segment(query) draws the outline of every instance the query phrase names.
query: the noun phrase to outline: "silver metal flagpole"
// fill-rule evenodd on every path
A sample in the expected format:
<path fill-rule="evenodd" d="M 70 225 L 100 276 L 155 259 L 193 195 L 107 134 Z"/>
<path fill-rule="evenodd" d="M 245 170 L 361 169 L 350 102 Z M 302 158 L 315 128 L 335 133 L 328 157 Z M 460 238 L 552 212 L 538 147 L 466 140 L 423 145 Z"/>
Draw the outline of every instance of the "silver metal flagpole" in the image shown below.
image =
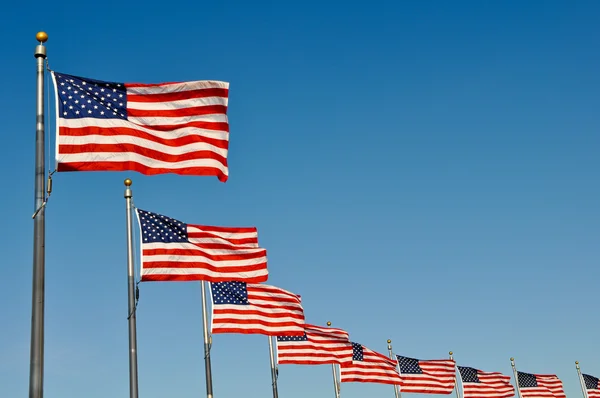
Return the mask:
<path fill-rule="evenodd" d="M 340 398 L 340 384 L 338 381 L 338 375 L 337 368 L 335 363 L 332 363 L 332 370 L 334 386 L 335 398 Z M 328 321 L 326 326 L 331 327 L 332 322 Z"/>
<path fill-rule="evenodd" d="M 588 398 L 587 388 L 586 387 L 585 382 L 582 375 L 578 361 L 575 361 L 576 367 L 582 390 L 582 391 L 584 398 Z"/>
<path fill-rule="evenodd" d="M 267 336 L 269 340 L 270 362 L 271 368 L 272 384 L 273 394 L 273 398 L 278 398 L 277 380 L 278 372 L 275 362 L 274 352 L 272 340 L 272 336 Z"/>
<path fill-rule="evenodd" d="M 392 340 L 388 338 L 387 343 L 388 344 L 387 346 L 389 354 L 390 359 L 394 360 L 394 356 L 392 346 Z M 394 387 L 395 397 L 397 398 L 401 398 L 400 387 L 397 385 L 392 386 Z M 398 373 L 400 373 L 399 366 L 398 362 L 397 365 Z"/>
<path fill-rule="evenodd" d="M 137 354 L 136 308 L 136 287 L 134 275 L 133 232 L 132 207 L 132 191 L 130 187 L 132 183 L 131 179 L 124 179 L 125 188 L 124 197 L 126 201 L 127 243 L 127 265 L 128 287 L 128 315 L 129 337 L 129 376 L 130 398 L 138 398 L 138 377 Z"/>
<path fill-rule="evenodd" d="M 458 371 L 456 368 L 456 364 L 455 367 L 455 387 L 456 397 L 459 398 L 460 398 L 460 394 L 458 388 L 458 377 L 456 377 L 456 372 Z M 453 356 L 453 352 L 451 351 L 449 351 L 449 358 L 452 360 L 454 360 Z"/>
<path fill-rule="evenodd" d="M 510 359 L 514 375 L 516 387 L 518 395 L 519 398 L 522 398 L 522 396 L 520 388 L 518 376 L 518 372 L 515 365 L 514 359 L 512 356 Z"/>
<path fill-rule="evenodd" d="M 44 315 L 45 293 L 45 208 L 44 198 L 45 192 L 45 128 L 44 105 L 44 62 L 46 58 L 46 49 L 43 44 L 47 41 L 48 35 L 44 32 L 37 32 L 36 37 L 39 43 L 35 49 L 34 55 L 36 59 L 37 67 L 36 123 L 35 155 L 34 210 L 34 237 L 32 295 L 31 334 L 30 349 L 30 365 L 29 398 L 43 398 L 44 344 Z"/>
<path fill-rule="evenodd" d="M 210 353 L 211 347 L 211 338 L 208 331 L 208 320 L 206 300 L 206 288 L 205 284 L 208 282 L 202 281 L 201 283 L 202 305 L 203 330 L 204 346 L 205 371 L 206 383 L 207 398 L 212 398 L 213 396 L 212 378 Z"/>

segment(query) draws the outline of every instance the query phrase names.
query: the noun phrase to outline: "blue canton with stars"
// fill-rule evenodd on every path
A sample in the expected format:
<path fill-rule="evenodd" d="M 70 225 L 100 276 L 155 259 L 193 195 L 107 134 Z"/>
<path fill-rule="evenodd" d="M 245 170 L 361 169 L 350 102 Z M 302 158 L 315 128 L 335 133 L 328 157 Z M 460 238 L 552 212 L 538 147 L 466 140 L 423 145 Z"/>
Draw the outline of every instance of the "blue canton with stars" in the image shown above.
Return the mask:
<path fill-rule="evenodd" d="M 519 387 L 538 387 L 537 381 L 535 375 L 533 374 L 518 372 L 518 377 Z"/>
<path fill-rule="evenodd" d="M 114 119 L 120 119 L 127 120 L 127 97 L 125 85 L 121 83 L 107 82 L 63 74 L 54 72 L 54 76 L 56 81 L 56 89 L 59 99 L 58 103 L 59 109 L 59 117 L 67 119 L 89 118 Z"/>
<path fill-rule="evenodd" d="M 590 375 L 584 374 L 582 374 L 586 387 L 586 389 L 600 389 L 599 380 L 599 378 Z"/>
<path fill-rule="evenodd" d="M 462 381 L 464 382 L 477 383 L 481 383 L 478 377 L 477 370 L 473 368 L 469 367 L 465 367 L 457 366 L 458 369 L 460 373 Z"/>
<path fill-rule="evenodd" d="M 308 339 L 306 333 L 302 336 L 277 336 L 277 341 L 288 342 L 295 342 L 308 341 Z"/>
<path fill-rule="evenodd" d="M 175 219 L 164 216 L 159 214 L 137 209 L 142 232 L 142 243 L 150 243 L 161 242 L 165 243 L 182 242 L 188 242 L 187 224 Z"/>
<path fill-rule="evenodd" d="M 422 374 L 423 372 L 419 365 L 419 360 L 417 359 L 400 356 L 397 355 L 397 357 L 401 373 L 408 374 Z"/>
<path fill-rule="evenodd" d="M 247 287 L 246 282 L 211 282 L 211 288 L 214 305 L 221 304 L 249 305 Z"/>
<path fill-rule="evenodd" d="M 361 344 L 352 342 L 353 350 L 353 356 L 352 360 L 355 361 L 364 361 L 363 351 L 363 347 Z"/>

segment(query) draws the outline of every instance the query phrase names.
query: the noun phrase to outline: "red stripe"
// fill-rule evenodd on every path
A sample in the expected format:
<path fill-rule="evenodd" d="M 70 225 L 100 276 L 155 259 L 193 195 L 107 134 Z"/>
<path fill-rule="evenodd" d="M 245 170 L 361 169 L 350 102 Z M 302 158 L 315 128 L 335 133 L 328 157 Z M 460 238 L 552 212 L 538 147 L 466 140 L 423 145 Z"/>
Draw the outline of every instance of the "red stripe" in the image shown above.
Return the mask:
<path fill-rule="evenodd" d="M 153 159 L 162 161 L 175 163 L 188 160 L 207 159 L 213 159 L 226 166 L 227 158 L 210 151 L 197 151 L 175 155 L 168 154 L 141 146 L 133 144 L 123 143 L 118 144 L 86 144 L 80 145 L 60 144 L 58 151 L 59 155 L 68 154 L 76 154 L 85 152 L 96 153 L 132 153 L 144 156 Z"/>
<path fill-rule="evenodd" d="M 158 143 L 166 146 L 175 147 L 180 147 L 186 145 L 197 143 L 205 143 L 214 146 L 218 148 L 227 149 L 229 145 L 228 140 L 208 137 L 197 134 L 190 134 L 179 137 L 173 136 L 173 138 L 165 138 L 156 136 L 134 128 L 117 127 L 113 128 L 89 126 L 91 127 L 74 128 L 64 127 L 60 127 L 60 136 L 65 136 L 82 137 L 90 135 L 95 135 L 107 137 L 130 136 Z M 161 131 L 159 128 L 154 130 Z"/>
<path fill-rule="evenodd" d="M 267 266 L 266 262 L 253 265 L 230 267 L 215 266 L 202 262 L 180 262 L 176 260 L 170 261 L 157 261 L 147 262 L 152 259 L 143 258 L 143 268 L 147 269 L 158 268 L 183 269 L 198 268 L 216 273 L 232 274 L 237 273 L 264 270 Z"/>
<path fill-rule="evenodd" d="M 194 234 L 209 233 L 213 232 L 218 233 L 252 233 L 257 234 L 258 232 L 256 227 L 229 227 L 213 226 L 209 226 L 193 224 L 186 224 L 190 227 L 204 230 L 201 232 L 190 232 L 187 236 L 197 236 Z M 256 244 L 258 241 L 257 237 L 245 238 L 249 240 L 252 239 Z"/>
<path fill-rule="evenodd" d="M 294 317 L 303 319 L 304 317 L 300 312 L 301 312 L 297 301 L 294 305 L 286 305 L 275 302 L 272 304 L 258 304 L 254 303 L 249 299 L 251 305 L 232 305 L 240 308 L 222 308 L 224 304 L 220 304 L 213 311 L 215 315 L 223 316 L 226 315 L 258 315 L 280 317 Z M 287 310 L 291 312 L 274 312 L 268 310 Z"/>
<path fill-rule="evenodd" d="M 128 117 L 174 117 L 195 116 L 204 115 L 225 114 L 227 110 L 226 106 L 218 105 L 211 105 L 209 106 L 202 106 L 176 109 L 154 110 L 150 110 L 127 108 L 127 113 Z"/>
<path fill-rule="evenodd" d="M 249 328 L 251 329 L 246 329 L 231 327 L 223 328 L 225 327 L 213 327 L 213 333 L 224 333 L 247 334 L 268 334 L 264 329 L 255 328 L 257 329 Z M 297 332 L 290 331 L 285 329 L 280 331 L 275 330 L 267 335 L 288 336 L 297 336 L 302 335 Z"/>
<path fill-rule="evenodd" d="M 205 257 L 214 261 L 226 261 L 245 260 L 266 257 L 267 253 L 265 248 L 261 250 L 257 249 L 255 253 L 212 254 L 200 249 L 195 250 L 193 249 L 171 249 L 157 248 L 155 249 L 143 249 L 143 255 L 148 257 L 158 255 L 162 255 L 194 257 Z M 204 245 L 198 247 L 204 248 Z"/>
<path fill-rule="evenodd" d="M 260 325 L 270 327 L 301 327 L 303 318 L 299 318 L 298 321 L 285 321 L 285 322 L 274 320 L 263 320 L 255 318 L 249 319 L 228 318 L 224 317 L 219 317 L 217 320 L 215 317 L 214 323 L 224 324 L 247 325 Z M 303 330 L 302 333 L 298 335 L 303 335 Z M 268 315 L 263 314 L 264 317 Z"/>
<path fill-rule="evenodd" d="M 90 171 L 135 171 L 145 175 L 154 175 L 170 173 L 178 175 L 209 176 L 216 176 L 220 181 L 225 182 L 228 180 L 228 176 L 218 169 L 210 167 L 190 167 L 181 169 L 161 168 L 151 168 L 133 161 L 123 162 L 111 162 L 92 161 L 88 162 L 81 162 L 59 163 L 57 167 L 57 172 Z"/>
<path fill-rule="evenodd" d="M 229 90 L 224 88 L 207 88 L 205 89 L 189 90 L 176 92 L 164 93 L 134 94 L 127 92 L 127 102 L 166 102 L 190 99 L 196 98 L 217 97 L 227 98 Z M 126 84 L 127 87 L 137 87 L 134 85 Z M 144 87 L 142 86 L 136 86 L 138 87 Z"/>
<path fill-rule="evenodd" d="M 220 282 L 225 282 L 235 280 L 240 280 L 234 275 L 230 275 L 221 273 L 221 275 L 213 277 L 198 274 L 196 275 L 174 275 L 166 274 L 152 275 L 142 274 L 141 282 L 158 281 L 197 281 Z M 269 275 L 264 275 L 253 277 L 245 277 L 243 281 L 249 283 L 262 283 L 267 281 Z"/>

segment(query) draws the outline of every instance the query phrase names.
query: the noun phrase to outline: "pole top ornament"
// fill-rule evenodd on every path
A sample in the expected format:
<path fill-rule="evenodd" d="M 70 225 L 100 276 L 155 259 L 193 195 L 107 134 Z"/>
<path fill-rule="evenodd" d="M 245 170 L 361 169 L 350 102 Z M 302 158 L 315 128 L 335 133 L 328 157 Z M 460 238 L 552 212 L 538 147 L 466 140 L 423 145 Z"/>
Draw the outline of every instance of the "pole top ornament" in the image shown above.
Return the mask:
<path fill-rule="evenodd" d="M 132 185 L 132 180 L 128 178 L 124 180 L 124 185 L 128 187 Z"/>
<path fill-rule="evenodd" d="M 41 43 L 45 43 L 48 39 L 48 34 L 45 32 L 41 31 L 36 34 L 36 40 L 37 40 Z"/>

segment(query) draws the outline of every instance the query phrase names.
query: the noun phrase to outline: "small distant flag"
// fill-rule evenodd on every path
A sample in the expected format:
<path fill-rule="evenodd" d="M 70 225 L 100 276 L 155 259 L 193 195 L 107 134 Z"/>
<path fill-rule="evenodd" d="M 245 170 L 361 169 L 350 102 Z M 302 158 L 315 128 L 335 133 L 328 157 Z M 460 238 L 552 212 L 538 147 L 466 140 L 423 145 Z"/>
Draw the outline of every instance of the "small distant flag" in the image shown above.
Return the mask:
<path fill-rule="evenodd" d="M 455 386 L 455 361 L 450 359 L 438 360 L 421 360 L 397 355 L 401 378 L 401 391 L 409 393 L 438 394 L 450 394 L 453 390 Z"/>
<path fill-rule="evenodd" d="M 517 372 L 518 378 L 518 383 L 520 388 L 521 394 L 523 398 L 566 398 L 566 394 L 564 392 L 561 380 L 555 375 L 532 374 L 521 372 Z"/>
<path fill-rule="evenodd" d="M 515 390 L 511 383 L 511 377 L 498 372 L 485 372 L 474 368 L 468 367 L 457 366 L 461 377 L 463 392 L 463 398 L 508 398 L 515 395 Z"/>
<path fill-rule="evenodd" d="M 274 336 L 303 336 L 305 327 L 305 319 L 300 296 L 277 287 L 261 284 L 247 284 L 243 282 L 211 282 L 212 304 L 212 333 L 226 333 L 259 334 Z"/>
<path fill-rule="evenodd" d="M 148 175 L 171 173 L 183 175 L 216 176 L 224 183 L 228 177 L 227 159 L 229 140 L 229 127 L 227 115 L 229 83 L 217 81 L 195 81 L 171 83 L 147 84 L 108 82 L 52 72 L 57 104 L 57 134 L 56 157 L 58 171 L 119 171 L 132 170 Z"/>
<path fill-rule="evenodd" d="M 279 364 L 290 364 L 313 365 L 336 363 L 344 363 L 351 362 L 352 354 L 353 350 L 350 342 L 348 333 L 341 329 L 305 324 L 304 335 L 300 336 L 277 336 L 277 359 Z"/>
<path fill-rule="evenodd" d="M 361 382 L 372 383 L 393 384 L 397 385 L 401 383 L 401 379 L 397 369 L 397 365 L 396 361 L 380 353 L 373 351 L 358 343 L 352 343 L 353 352 L 352 353 L 352 361 L 349 363 L 342 363 L 340 366 L 340 376 L 341 382 Z"/>
<path fill-rule="evenodd" d="M 265 249 L 258 247 L 258 234 L 256 228 L 221 227 L 187 224 L 172 218 L 140 209 L 136 209 L 141 230 L 141 260 L 142 264 L 141 281 L 195 281 L 200 280 L 216 282 L 232 280 L 257 283 L 266 281 L 268 277 L 267 264 L 267 254 Z"/>
<path fill-rule="evenodd" d="M 585 383 L 586 391 L 587 389 L 588 398 L 600 398 L 600 385 L 599 378 L 590 375 L 584 374 L 582 374 Z"/>

